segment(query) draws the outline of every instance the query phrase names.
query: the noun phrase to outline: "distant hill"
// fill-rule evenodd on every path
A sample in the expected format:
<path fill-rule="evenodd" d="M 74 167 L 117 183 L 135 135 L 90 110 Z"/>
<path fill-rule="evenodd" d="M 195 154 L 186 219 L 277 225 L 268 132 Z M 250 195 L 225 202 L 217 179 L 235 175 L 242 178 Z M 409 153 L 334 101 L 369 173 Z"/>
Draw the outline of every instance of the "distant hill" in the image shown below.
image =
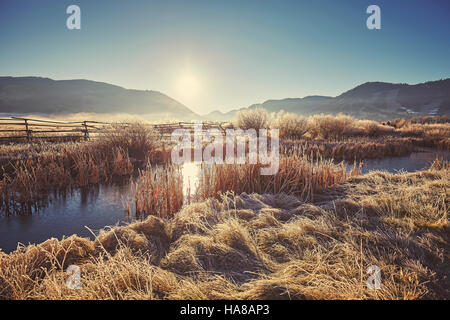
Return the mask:
<path fill-rule="evenodd" d="M 381 82 L 368 82 L 358 86 L 336 97 L 316 96 L 311 96 L 303 98 L 291 98 L 279 100 L 269 100 L 261 104 L 254 104 L 247 108 L 261 107 L 270 112 L 286 111 L 304 115 L 323 113 L 336 114 L 341 112 L 363 119 L 387 120 L 397 117 L 409 117 L 421 115 L 450 115 L 450 79 L 446 79 L 413 85 L 405 84 L 397 84 Z M 208 120 L 216 117 L 223 121 L 232 120 L 238 110 L 233 110 L 227 113 L 213 112 L 205 116 Z"/>
<path fill-rule="evenodd" d="M 0 113 L 10 113 L 25 114 L 29 113 L 52 114 L 59 114 L 83 112 L 106 113 L 124 113 L 144 115 L 148 115 L 165 119 L 169 118 L 181 120 L 192 120 L 200 117 L 182 104 L 162 93 L 154 91 L 131 90 L 105 83 L 86 80 L 66 80 L 56 81 L 48 78 L 32 77 L 0 77 Z"/>
<path fill-rule="evenodd" d="M 332 97 L 322 96 L 309 96 L 302 98 L 288 98 L 280 100 L 268 100 L 261 104 L 254 104 L 248 108 L 254 108 L 261 107 L 265 109 L 270 112 L 277 112 L 281 109 L 287 112 L 296 112 L 301 109 L 305 109 L 310 107 L 312 105 L 320 105 L 325 103 L 333 99 Z"/>
<path fill-rule="evenodd" d="M 84 112 L 97 113 L 125 113 L 145 116 L 149 118 L 162 121 L 167 119 L 188 120 L 202 119 L 220 121 L 227 121 L 232 120 L 238 110 L 234 110 L 224 113 L 216 111 L 201 117 L 182 104 L 158 91 L 131 90 L 105 83 L 86 80 L 64 80 L 56 81 L 48 78 L 32 77 L 0 77 L 0 113 L 31 114 L 63 114 Z M 309 96 L 302 98 L 289 98 L 278 100 L 268 100 L 262 103 L 252 105 L 246 108 L 262 107 L 270 112 L 286 111 L 304 115 L 323 113 L 337 114 L 341 112 L 360 118 L 383 120 L 391 119 L 397 117 L 408 117 L 420 115 L 450 115 L 450 79 L 411 85 L 380 82 L 367 82 L 347 91 L 336 97 L 318 96 Z"/>
<path fill-rule="evenodd" d="M 229 121 L 233 119 L 238 111 L 248 109 L 252 109 L 260 107 L 270 112 L 277 112 L 283 110 L 289 112 L 298 113 L 299 110 L 311 107 L 313 105 L 322 104 L 333 97 L 319 96 L 309 96 L 304 98 L 288 98 L 280 100 L 268 100 L 264 103 L 254 104 L 246 108 L 242 108 L 229 111 L 224 113 L 220 111 L 214 111 L 203 116 L 206 120 L 225 121 Z"/>

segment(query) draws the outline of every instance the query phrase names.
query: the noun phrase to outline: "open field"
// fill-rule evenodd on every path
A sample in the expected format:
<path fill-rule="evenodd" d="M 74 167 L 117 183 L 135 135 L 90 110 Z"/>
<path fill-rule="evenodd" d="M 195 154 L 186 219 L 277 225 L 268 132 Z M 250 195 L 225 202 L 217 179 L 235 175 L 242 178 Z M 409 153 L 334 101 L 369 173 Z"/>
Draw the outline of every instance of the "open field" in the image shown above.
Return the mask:
<path fill-rule="evenodd" d="M 186 206 L 169 221 L 151 216 L 144 221 L 102 231 L 94 241 L 73 236 L 61 240 L 51 239 L 42 244 L 23 247 L 8 255 L 0 255 L 0 297 L 8 299 L 392 299 L 449 298 L 449 235 L 448 216 L 450 171 L 442 163 L 429 170 L 415 173 L 392 174 L 377 172 L 355 178 L 331 188 L 313 202 L 302 202 L 295 197 L 282 194 L 225 195 L 219 200 L 209 200 Z M 382 272 L 382 284 L 380 290 L 369 290 L 365 283 L 365 269 L 372 264 L 379 266 Z M 82 288 L 78 290 L 67 289 L 65 282 L 67 275 L 64 271 L 71 263 L 81 267 Z"/>
<path fill-rule="evenodd" d="M 448 208 L 450 204 L 450 170 L 448 161 L 435 160 L 430 168 L 414 172 L 390 173 L 376 170 L 362 175 L 360 160 L 403 156 L 425 149 L 450 151 L 450 123 L 442 117 L 386 124 L 340 115 L 336 116 L 320 115 L 304 117 L 283 113 L 271 116 L 260 110 L 239 113 L 235 122 L 224 128 L 280 128 L 280 167 L 275 175 L 261 176 L 259 164 L 202 165 L 196 177 L 198 185 L 188 192 L 184 191 L 182 168 L 170 162 L 172 144 L 157 138 L 152 128 L 141 122 L 128 125 L 115 124 L 100 132 L 98 138 L 86 141 L 49 143 L 45 141 L 0 145 L 0 218 L 37 215 L 55 199 L 71 191 L 96 185 L 111 184 L 118 179 L 130 179 L 133 191 L 132 199 L 124 203 L 124 210 L 136 220 L 126 225 L 104 228 L 89 239 L 69 234 L 63 239 L 50 239 L 40 244 L 21 245 L 11 253 L 0 252 L 0 299 L 424 299 L 450 299 L 450 288 Z M 379 266 L 382 275 L 381 289 L 371 291 L 366 284 L 366 269 L 371 265 Z M 71 290 L 66 285 L 67 267 L 74 264 L 81 268 L 81 290 Z"/>

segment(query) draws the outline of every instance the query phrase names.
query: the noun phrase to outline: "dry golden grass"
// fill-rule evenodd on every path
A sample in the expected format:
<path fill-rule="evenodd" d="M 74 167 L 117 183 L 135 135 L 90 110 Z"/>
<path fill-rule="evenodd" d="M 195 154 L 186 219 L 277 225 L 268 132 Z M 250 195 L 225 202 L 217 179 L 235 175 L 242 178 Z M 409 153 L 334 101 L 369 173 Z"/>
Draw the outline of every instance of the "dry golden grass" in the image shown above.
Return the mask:
<path fill-rule="evenodd" d="M 121 148 L 128 153 L 129 156 L 136 159 L 142 159 L 147 160 L 150 158 L 150 154 L 158 147 L 158 132 L 148 126 L 142 122 L 134 122 L 130 123 L 115 123 L 104 128 L 101 132 L 98 138 L 102 144 L 105 144 L 111 147 Z"/>
<path fill-rule="evenodd" d="M 446 150 L 450 137 L 450 123 L 446 117 L 431 117 L 415 120 L 398 119 L 384 124 L 371 120 L 360 120 L 348 115 L 340 114 L 335 116 L 328 114 L 319 114 L 307 117 L 281 111 L 277 114 L 273 114 L 269 115 L 264 109 L 258 108 L 238 112 L 235 120 L 234 125 L 243 129 L 253 128 L 257 130 L 261 128 L 265 128 L 269 127 L 280 130 L 280 138 L 292 140 L 295 139 L 323 140 L 331 142 L 344 141 L 354 137 L 376 138 L 380 136 L 394 138 L 398 137 L 421 138 L 421 144 L 431 147 L 440 147 Z"/>
<path fill-rule="evenodd" d="M 127 175 L 132 172 L 133 167 L 127 154 L 119 147 L 110 149 L 104 148 L 94 143 L 72 145 L 68 148 L 63 148 L 60 153 L 52 153 L 42 154 L 37 158 L 25 160 L 20 160 L 15 163 L 10 163 L 10 170 L 3 172 L 1 180 L 6 187 L 1 189 L 0 202 L 0 208 L 7 213 L 30 213 L 30 206 L 35 204 L 41 199 L 46 199 L 53 192 L 64 192 L 71 188 L 80 187 L 110 181 L 113 177 Z"/>
<path fill-rule="evenodd" d="M 315 115 L 308 118 L 309 126 L 308 134 L 311 139 L 321 139 L 337 141 L 350 138 L 351 137 L 365 137 L 369 138 L 395 134 L 395 129 L 372 120 L 359 120 L 347 115 L 339 114 L 335 116 L 331 115 L 319 114 L 320 115 Z"/>
<path fill-rule="evenodd" d="M 321 114 L 312 116 L 307 120 L 310 122 L 309 126 L 310 128 L 308 132 L 312 138 L 319 137 L 325 139 L 340 139 L 344 137 L 345 132 L 355 120 L 353 117 L 341 114 L 336 116 L 330 115 Z"/>
<path fill-rule="evenodd" d="M 159 157 L 156 153 L 156 138 L 152 132 L 139 123 L 125 126 L 118 125 L 108 129 L 100 139 L 79 143 L 60 143 L 55 145 L 50 143 L 42 143 L 21 145 L 1 146 L 3 164 L 0 179 L 0 209 L 8 214 L 13 213 L 31 213 L 32 209 L 40 206 L 39 201 L 48 199 L 52 192 L 64 192 L 71 188 L 83 187 L 93 184 L 109 182 L 116 177 L 130 175 L 137 166 L 144 164 L 149 160 L 153 161 Z"/>
<path fill-rule="evenodd" d="M 330 160 L 319 159 L 315 161 L 310 160 L 305 154 L 292 153 L 281 157 L 278 171 L 273 175 L 260 175 L 260 169 L 264 166 L 260 164 L 222 165 L 204 165 L 201 172 L 199 187 L 196 193 L 197 199 L 205 200 L 211 197 L 220 197 L 220 195 L 228 191 L 232 191 L 238 194 L 245 192 L 248 193 L 271 193 L 275 194 L 280 193 L 293 194 L 304 200 L 308 200 L 312 199 L 315 193 L 334 184 L 342 182 L 353 176 L 360 174 L 360 169 L 356 164 L 349 171 L 343 163 L 336 165 Z"/>
<path fill-rule="evenodd" d="M 179 166 L 173 165 L 167 165 L 163 167 L 154 168 L 149 164 L 145 170 L 141 171 L 138 180 L 135 184 L 135 194 L 134 198 L 135 212 L 138 217 L 144 216 L 153 215 L 163 218 L 169 218 L 181 209 L 184 203 L 183 184 L 182 179 L 183 179 Z M 130 213 L 130 207 L 128 204 L 128 210 Z"/>
<path fill-rule="evenodd" d="M 292 113 L 287 113 L 283 111 L 279 111 L 271 124 L 271 128 L 278 129 L 279 131 L 279 137 L 283 139 L 301 139 L 308 131 L 310 129 L 309 126 L 310 125 L 307 118 L 302 116 L 297 115 Z"/>
<path fill-rule="evenodd" d="M 441 116 L 425 116 L 413 117 L 409 119 L 401 118 L 394 119 L 386 122 L 387 125 L 397 128 L 401 128 L 412 124 L 443 124 L 450 123 L 450 119 L 447 115 L 443 115 Z"/>
<path fill-rule="evenodd" d="M 427 171 L 394 174 L 376 172 L 356 177 L 321 192 L 312 203 L 303 202 L 296 197 L 283 194 L 272 195 L 242 194 L 238 196 L 227 194 L 220 199 L 212 199 L 186 206 L 169 221 L 151 216 L 144 221 L 102 231 L 94 241 L 73 236 L 62 240 L 51 239 L 41 244 L 22 247 L 9 255 L 0 253 L 0 299 L 272 299 L 450 299 L 449 240 L 448 209 L 450 172 L 447 164 L 442 163 Z M 68 275 L 64 271 L 70 263 L 81 267 L 81 290 L 69 290 L 64 282 Z M 366 287 L 366 268 L 375 263 L 381 270 L 381 289 L 371 290 Z"/>
<path fill-rule="evenodd" d="M 70 188 L 111 181 L 114 177 L 131 174 L 136 167 L 143 167 L 149 161 L 153 163 L 166 163 L 170 161 L 170 149 L 161 148 L 155 132 L 142 123 L 135 122 L 131 124 L 116 124 L 109 127 L 95 140 L 76 143 L 72 142 L 55 144 L 40 142 L 16 145 L 1 145 L 0 150 L 0 160 L 2 167 L 0 174 L 0 207 L 5 213 L 22 212 L 29 213 L 45 203 L 49 193 L 64 192 Z M 280 112 L 271 126 L 281 127 L 283 136 L 282 147 L 284 154 L 294 151 L 327 159 L 342 160 L 357 160 L 408 155 L 419 147 L 429 147 L 450 150 L 450 123 L 410 124 L 394 130 L 395 135 L 390 135 L 394 129 L 369 120 L 359 120 L 346 116 L 317 115 L 307 119 L 300 116 Z M 283 171 L 288 167 L 283 159 L 281 172 L 277 177 L 286 177 L 290 174 L 294 174 L 279 188 L 281 181 L 268 181 L 275 178 L 265 178 L 254 175 L 258 170 L 257 166 L 235 167 L 223 166 L 213 176 L 222 176 L 208 192 L 215 195 L 228 189 L 250 192 L 264 189 L 274 193 L 278 190 L 291 190 L 300 179 L 295 175 L 304 169 Z M 249 110 L 241 114 L 241 125 L 246 129 L 251 122 L 256 127 L 268 127 L 268 117 L 264 110 Z M 314 189 L 301 172 L 302 187 L 296 186 L 298 192 L 309 195 Z M 236 181 L 243 182 L 242 186 L 238 187 L 236 182 L 230 182 L 227 176 L 238 176 L 239 169 L 247 172 L 247 177 Z M 287 137 L 296 138 L 302 136 L 302 140 L 287 141 Z M 175 206 L 167 212 L 172 215 L 179 207 Z M 324 140 L 311 139 L 311 137 L 332 139 Z M 331 177 L 335 174 L 328 171 L 327 175 Z M 374 137 L 380 134 L 384 137 Z M 317 174 L 317 179 L 323 179 Z"/>
<path fill-rule="evenodd" d="M 254 129 L 258 132 L 259 129 L 269 128 L 269 116 L 265 110 L 261 108 L 256 108 L 254 109 L 247 109 L 237 112 L 236 117 L 234 124 L 235 126 L 244 130 L 250 129 Z"/>
<path fill-rule="evenodd" d="M 313 198 L 314 193 L 332 185 L 342 182 L 353 176 L 360 174 L 360 167 L 354 165 L 349 171 L 344 164 L 337 165 L 329 160 L 321 160 L 311 161 L 304 155 L 293 154 L 281 157 L 278 172 L 274 175 L 262 176 L 259 171 L 263 166 L 259 164 L 225 165 L 202 165 L 196 186 L 189 187 L 189 190 L 183 190 L 183 178 L 180 165 L 168 165 L 161 167 L 152 167 L 150 163 L 145 170 L 140 171 L 139 177 L 134 185 L 135 193 L 133 203 L 127 203 L 126 208 L 130 214 L 134 213 L 139 217 L 153 215 L 164 218 L 170 218 L 186 204 L 203 201 L 212 198 L 219 198 L 228 191 L 232 191 L 238 194 L 245 193 L 283 193 L 295 195 L 301 199 L 309 200 Z"/>
<path fill-rule="evenodd" d="M 333 159 L 338 161 L 345 160 L 358 160 L 402 156 L 408 155 L 415 151 L 420 146 L 425 146 L 421 142 L 414 138 L 399 137 L 395 138 L 389 137 L 374 139 L 375 138 L 352 138 L 347 140 L 334 142 L 330 141 L 310 140 L 286 140 L 281 142 L 281 153 L 297 152 L 313 156 L 313 158 L 319 156 L 326 159 Z"/>
<path fill-rule="evenodd" d="M 448 162 L 434 162 L 430 170 L 413 173 L 372 172 L 361 176 L 356 164 L 349 173 L 343 165 L 337 166 L 325 158 L 363 159 L 375 155 L 391 156 L 412 152 L 414 145 L 449 146 L 449 124 L 430 124 L 407 126 L 394 132 L 406 137 L 349 140 L 348 135 L 376 136 L 394 130 L 381 125 L 345 117 L 316 116 L 318 124 L 301 137 L 326 138 L 334 141 L 314 140 L 303 145 L 287 146 L 275 176 L 260 176 L 260 165 L 243 165 L 203 166 L 199 189 L 194 195 L 197 202 L 183 207 L 186 202 L 179 173 L 174 165 L 158 170 L 150 166 L 143 170 L 136 186 L 135 208 L 141 216 L 150 216 L 144 221 L 101 231 L 94 241 L 74 236 L 61 240 L 51 239 L 39 245 L 22 246 L 10 254 L 0 253 L 0 299 L 391 299 L 450 298 L 449 241 L 448 211 L 450 195 L 450 174 Z M 141 130 L 131 131 L 127 132 L 84 143 L 36 144 L 1 146 L 0 155 L 5 168 L 0 180 L 0 207 L 3 212 L 27 212 L 44 201 L 49 193 L 61 192 L 69 186 L 76 187 L 108 181 L 113 177 L 130 174 L 136 167 L 130 153 L 145 160 L 168 159 L 170 150 L 156 149 L 151 133 Z M 82 273 L 82 290 L 70 290 L 65 286 L 66 268 L 72 264 L 79 265 Z M 373 264 L 380 266 L 382 273 L 381 290 L 369 290 L 366 285 L 366 268 Z M 257 122 L 264 128 L 267 124 L 263 116 Z"/>
<path fill-rule="evenodd" d="M 402 136 L 408 136 L 417 137 L 422 139 L 424 145 L 435 148 L 450 151 L 450 123 L 443 124 L 412 124 L 404 127 L 398 130 Z"/>

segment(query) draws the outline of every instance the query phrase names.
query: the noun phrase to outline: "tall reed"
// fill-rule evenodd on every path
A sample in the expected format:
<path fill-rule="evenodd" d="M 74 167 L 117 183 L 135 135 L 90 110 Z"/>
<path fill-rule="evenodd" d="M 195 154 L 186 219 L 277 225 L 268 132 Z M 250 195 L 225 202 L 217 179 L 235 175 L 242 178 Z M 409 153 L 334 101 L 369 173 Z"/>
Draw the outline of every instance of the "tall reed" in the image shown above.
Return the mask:
<path fill-rule="evenodd" d="M 226 191 L 233 191 L 237 194 L 244 193 L 257 193 L 261 194 L 270 193 L 274 194 L 283 193 L 296 195 L 304 200 L 309 200 L 313 199 L 315 193 L 327 187 L 340 182 L 346 181 L 349 177 L 361 174 L 361 167 L 355 163 L 348 171 L 344 162 L 336 166 L 331 160 L 318 159 L 312 161 L 304 154 L 294 154 L 281 157 L 278 172 L 273 175 L 261 175 L 260 170 L 263 166 L 260 164 L 242 164 L 234 165 L 230 164 L 218 165 L 203 165 L 199 182 L 199 186 L 195 194 L 196 198 L 202 200 L 212 197 L 217 198 Z"/>
<path fill-rule="evenodd" d="M 152 215 L 164 218 L 170 218 L 183 207 L 183 178 L 181 174 L 180 167 L 175 165 L 167 165 L 163 167 L 158 167 L 154 168 L 149 164 L 145 170 L 141 170 L 137 182 L 135 182 L 135 194 L 134 198 L 135 208 L 135 212 L 138 217 Z M 127 206 L 130 211 L 129 204 Z"/>

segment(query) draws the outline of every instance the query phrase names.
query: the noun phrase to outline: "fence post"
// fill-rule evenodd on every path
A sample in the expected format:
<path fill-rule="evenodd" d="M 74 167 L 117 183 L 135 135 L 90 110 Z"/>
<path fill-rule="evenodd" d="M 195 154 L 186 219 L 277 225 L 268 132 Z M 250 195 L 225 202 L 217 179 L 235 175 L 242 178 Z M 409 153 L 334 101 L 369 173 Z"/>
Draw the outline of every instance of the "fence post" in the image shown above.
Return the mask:
<path fill-rule="evenodd" d="M 30 142 L 31 140 L 31 133 L 29 129 L 28 120 L 26 119 L 24 119 L 26 130 L 27 138 L 27 142 Z"/>
<path fill-rule="evenodd" d="M 84 130 L 84 135 L 86 142 L 89 138 L 89 134 L 86 121 L 83 121 L 83 125 L 85 129 Z"/>

